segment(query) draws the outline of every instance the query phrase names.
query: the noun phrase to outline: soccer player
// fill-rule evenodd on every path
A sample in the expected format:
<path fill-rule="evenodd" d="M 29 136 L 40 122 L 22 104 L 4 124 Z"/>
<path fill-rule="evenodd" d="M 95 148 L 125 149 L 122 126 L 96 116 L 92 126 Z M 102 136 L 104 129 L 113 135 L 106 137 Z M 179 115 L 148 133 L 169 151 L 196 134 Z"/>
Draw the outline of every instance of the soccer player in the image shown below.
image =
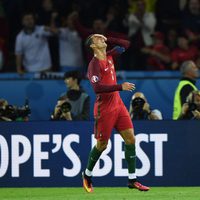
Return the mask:
<path fill-rule="evenodd" d="M 91 179 L 92 175 L 92 171 L 96 163 L 100 157 L 102 153 L 106 148 L 113 128 L 115 128 L 120 134 L 125 142 L 125 157 L 128 164 L 128 187 L 132 189 L 133 188 L 143 191 L 148 191 L 150 188 L 139 183 L 136 176 L 135 169 L 135 161 L 136 157 L 135 152 L 135 142 L 134 131 L 131 119 L 128 112 L 119 95 L 119 91 L 131 91 L 135 89 L 135 85 L 126 81 L 122 84 L 117 84 L 116 75 L 114 66 L 113 57 L 118 55 L 124 52 L 129 46 L 129 41 L 116 38 L 107 38 L 102 35 L 98 34 L 93 34 L 86 39 L 86 44 L 93 52 L 94 56 L 89 64 L 88 71 L 88 77 L 97 96 L 96 101 L 94 107 L 95 127 L 95 137 L 97 141 L 96 145 L 93 148 L 90 153 L 86 170 L 83 173 L 83 185 L 84 189 L 88 192 L 93 192 L 93 188 Z M 107 46 L 106 42 L 113 44 L 120 45 L 107 52 L 106 51 Z"/>

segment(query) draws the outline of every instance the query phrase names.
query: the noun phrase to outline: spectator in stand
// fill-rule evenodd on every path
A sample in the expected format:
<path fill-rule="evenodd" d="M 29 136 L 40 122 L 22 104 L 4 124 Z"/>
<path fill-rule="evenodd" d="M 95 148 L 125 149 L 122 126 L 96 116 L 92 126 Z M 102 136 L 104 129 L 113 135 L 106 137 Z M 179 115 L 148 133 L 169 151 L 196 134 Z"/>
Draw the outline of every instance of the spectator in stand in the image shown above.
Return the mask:
<path fill-rule="evenodd" d="M 127 28 L 123 25 L 125 24 L 123 23 L 126 11 L 126 3 L 124 1 L 120 3 L 119 1 L 115 2 L 112 4 L 111 4 L 106 13 L 106 20 L 105 25 L 107 29 L 112 31 L 119 32 L 127 32 Z"/>
<path fill-rule="evenodd" d="M 157 24 L 156 29 L 162 31 L 162 32 L 166 32 L 171 28 L 169 27 L 173 26 L 177 28 L 179 27 L 180 18 L 181 10 L 182 10 L 186 0 L 177 0 L 173 1 L 165 0 L 157 0 L 156 5 L 156 10 Z"/>
<path fill-rule="evenodd" d="M 33 13 L 25 13 L 22 18 L 23 30 L 17 35 L 16 39 L 16 43 L 15 50 L 16 58 L 17 72 L 21 74 L 25 72 L 37 72 L 50 71 L 51 69 L 51 61 L 48 44 L 47 40 L 50 35 L 51 34 L 47 31 L 49 30 L 43 26 L 36 26 L 35 23 L 35 19 Z"/>
<path fill-rule="evenodd" d="M 38 25 L 52 26 L 50 25 L 53 23 L 55 23 L 57 25 L 59 25 L 59 16 L 56 10 L 52 0 L 43 0 L 42 3 L 41 7 L 37 15 L 38 19 L 37 20 Z M 51 35 L 48 39 L 49 48 L 52 62 L 52 70 L 54 71 L 58 71 L 59 69 L 59 44 L 57 36 Z"/>
<path fill-rule="evenodd" d="M 114 37 L 127 39 L 127 36 L 125 34 L 116 32 L 108 31 L 110 30 L 106 29 L 106 24 L 102 18 L 95 18 L 93 21 L 92 27 L 91 29 L 83 26 L 80 22 L 78 18 L 78 13 L 76 12 L 74 12 L 70 15 L 72 15 L 74 22 L 75 26 L 77 30 L 80 34 L 81 36 L 84 40 L 90 35 L 94 33 L 97 34 L 104 34 L 106 38 L 107 37 Z"/>
<path fill-rule="evenodd" d="M 153 44 L 153 40 L 151 36 L 154 32 L 155 27 L 156 23 L 156 19 L 154 13 L 152 12 L 147 12 L 146 9 L 146 5 L 145 0 L 137 0 L 136 3 L 136 8 L 134 13 L 130 13 L 128 17 L 128 26 L 129 32 L 128 34 L 131 39 L 131 46 L 129 49 L 130 66 L 134 68 L 135 69 L 145 69 L 145 63 L 142 61 L 144 60 L 143 55 L 140 50 L 141 48 L 150 46 Z"/>
<path fill-rule="evenodd" d="M 83 41 L 86 40 L 89 35 L 94 34 L 101 34 L 105 36 L 106 37 L 111 37 L 115 38 L 128 39 L 127 35 L 126 35 L 123 33 L 116 32 L 110 31 L 106 28 L 106 23 L 101 18 L 97 18 L 93 20 L 92 28 L 91 29 L 86 27 L 81 24 L 78 18 L 78 14 L 77 12 L 73 12 L 71 15 L 73 19 L 74 23 L 76 29 L 80 35 Z M 91 60 L 92 56 L 87 50 L 87 59 L 88 61 Z M 110 44 L 109 48 L 113 48 L 112 44 L 111 46 Z"/>
<path fill-rule="evenodd" d="M 172 51 L 177 47 L 178 33 L 176 28 L 171 28 L 167 31 L 166 42 L 165 41 L 166 45 L 170 50 L 171 51 Z"/>
<path fill-rule="evenodd" d="M 198 48 L 196 46 L 192 45 L 190 45 L 188 40 L 186 36 L 182 36 L 178 37 L 178 46 L 174 51 L 173 49 L 171 57 L 172 59 L 172 64 L 171 66 L 172 70 L 178 70 L 180 65 L 185 61 L 190 60 L 196 61 L 199 55 Z"/>
<path fill-rule="evenodd" d="M 42 0 L 42 2 L 40 8 L 38 9 L 37 16 L 37 23 L 40 25 L 45 25 L 50 26 L 52 18 L 52 14 L 57 13 L 57 12 L 54 5 L 52 0 Z"/>
<path fill-rule="evenodd" d="M 149 46 L 153 44 L 153 41 L 151 36 L 154 32 L 154 30 L 156 23 L 156 19 L 154 13 L 150 12 L 146 12 L 146 5 L 144 0 L 137 0 L 136 7 L 136 9 L 134 13 L 130 13 L 128 17 L 129 36 L 130 37 L 136 36 L 135 37 L 140 39 L 141 41 L 145 46 Z"/>
<path fill-rule="evenodd" d="M 6 63 L 8 55 L 7 45 L 8 37 L 8 26 L 4 11 L 2 4 L 2 2 L 0 2 L 0 28 L 1 26 L 0 31 L 0 72 L 2 71 L 4 66 Z"/>
<path fill-rule="evenodd" d="M 66 71 L 76 70 L 83 71 L 83 67 L 84 65 L 83 61 L 82 48 L 82 41 L 78 33 L 75 29 L 71 15 L 70 15 L 65 19 L 65 23 L 66 27 L 54 29 L 54 34 L 55 32 L 58 36 L 59 40 L 59 51 L 60 61 L 61 71 L 67 72 Z"/>
<path fill-rule="evenodd" d="M 185 9 L 182 14 L 181 23 L 183 31 L 184 31 L 187 33 L 187 37 L 188 35 L 190 41 L 199 41 L 200 39 L 200 4 L 200 0 L 188 0 L 188 2 L 185 8 Z"/>
<path fill-rule="evenodd" d="M 198 78 L 199 72 L 198 74 L 198 69 L 194 62 L 192 61 L 185 61 L 181 66 L 181 67 L 180 71 L 182 76 L 180 81 L 176 89 L 174 97 L 173 115 L 173 119 L 176 120 L 177 120 L 181 113 L 181 109 L 184 103 L 186 103 L 187 96 L 193 91 L 198 90 L 196 86 L 196 79 Z"/>
<path fill-rule="evenodd" d="M 146 47 L 142 48 L 142 52 L 147 55 L 147 69 L 150 70 L 167 70 L 170 62 L 171 61 L 170 54 L 169 50 L 167 46 L 165 46 L 164 41 L 164 34 L 160 32 L 156 32 L 152 35 L 154 42 L 154 44 L 150 47 Z"/>
<path fill-rule="evenodd" d="M 155 10 L 156 2 L 159 0 L 154 0 L 148 1 L 150 0 L 143 0 L 145 1 L 146 9 L 147 12 L 154 12 Z M 137 8 L 137 0 L 128 0 L 129 9 L 128 7 L 128 9 L 130 13 L 135 13 L 135 12 Z"/>

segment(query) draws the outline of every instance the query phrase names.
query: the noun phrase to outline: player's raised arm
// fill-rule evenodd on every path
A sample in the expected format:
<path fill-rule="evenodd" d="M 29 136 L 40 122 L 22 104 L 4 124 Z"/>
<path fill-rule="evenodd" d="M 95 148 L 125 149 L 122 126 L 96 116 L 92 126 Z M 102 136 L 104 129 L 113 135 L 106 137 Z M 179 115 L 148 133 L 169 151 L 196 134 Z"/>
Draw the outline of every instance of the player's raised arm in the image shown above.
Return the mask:
<path fill-rule="evenodd" d="M 107 52 L 108 55 L 116 56 L 121 54 L 125 52 L 129 47 L 130 45 L 130 41 L 124 39 L 114 38 L 109 37 L 107 40 L 108 44 L 112 45 L 116 45 L 113 49 Z"/>
<path fill-rule="evenodd" d="M 103 93 L 108 93 L 116 91 L 133 91 L 135 88 L 135 84 L 127 82 L 122 83 L 124 84 L 108 85 L 104 85 L 99 82 L 97 77 L 95 76 L 93 76 L 91 81 L 90 81 L 96 94 Z"/>
<path fill-rule="evenodd" d="M 130 44 L 130 41 L 128 40 L 118 38 L 108 37 L 107 39 L 107 43 L 114 45 L 115 45 L 125 48 L 125 50 L 129 48 Z"/>

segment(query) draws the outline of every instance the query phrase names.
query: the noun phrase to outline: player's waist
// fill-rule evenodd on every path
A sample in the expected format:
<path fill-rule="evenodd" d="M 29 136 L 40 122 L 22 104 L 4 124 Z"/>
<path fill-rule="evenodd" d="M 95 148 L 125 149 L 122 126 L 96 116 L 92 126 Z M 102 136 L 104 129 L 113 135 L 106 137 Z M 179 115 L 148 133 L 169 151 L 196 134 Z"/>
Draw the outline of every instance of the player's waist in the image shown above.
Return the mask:
<path fill-rule="evenodd" d="M 112 92 L 106 93 L 97 94 L 96 99 L 99 100 L 103 101 L 104 100 L 112 99 L 116 98 L 120 98 L 119 92 L 117 90 L 116 92 Z"/>
<path fill-rule="evenodd" d="M 121 108 L 122 105 L 123 107 L 123 103 L 121 102 L 110 104 L 99 104 L 97 101 L 94 106 L 94 116 L 97 117 L 95 116 L 101 117 L 111 113 L 112 112 L 117 110 Z"/>
<path fill-rule="evenodd" d="M 96 110 L 104 110 L 102 111 L 107 110 L 112 110 L 119 107 L 119 106 L 123 104 L 122 100 L 120 99 L 122 98 L 118 98 L 116 99 L 100 100 L 101 99 L 97 100 L 96 101 L 94 107 Z"/>

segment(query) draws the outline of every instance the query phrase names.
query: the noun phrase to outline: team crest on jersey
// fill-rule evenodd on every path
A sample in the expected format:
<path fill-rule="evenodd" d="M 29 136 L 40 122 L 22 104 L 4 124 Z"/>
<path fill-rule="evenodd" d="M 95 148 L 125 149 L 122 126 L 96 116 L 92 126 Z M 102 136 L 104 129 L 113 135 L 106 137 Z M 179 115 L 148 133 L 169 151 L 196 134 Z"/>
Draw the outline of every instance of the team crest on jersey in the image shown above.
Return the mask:
<path fill-rule="evenodd" d="M 95 83 L 99 81 L 99 78 L 96 76 L 92 76 L 91 81 L 93 83 Z"/>

